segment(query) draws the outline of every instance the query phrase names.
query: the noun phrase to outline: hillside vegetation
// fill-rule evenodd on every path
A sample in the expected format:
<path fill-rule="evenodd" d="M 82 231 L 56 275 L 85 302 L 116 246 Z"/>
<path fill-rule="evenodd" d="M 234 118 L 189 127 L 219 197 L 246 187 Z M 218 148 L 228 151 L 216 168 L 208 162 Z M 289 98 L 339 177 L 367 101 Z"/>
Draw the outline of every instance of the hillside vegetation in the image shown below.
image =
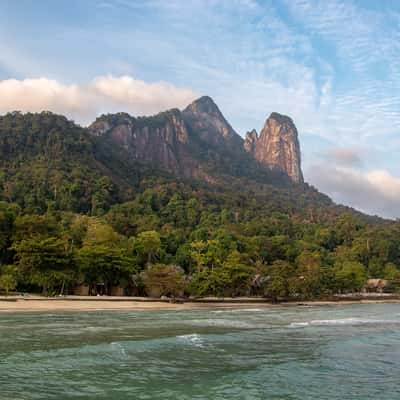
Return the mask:
<path fill-rule="evenodd" d="M 127 294 L 219 296 L 260 295 L 276 299 L 306 299 L 324 297 L 334 293 L 360 290 L 368 278 L 386 278 L 396 282 L 400 277 L 400 224 L 365 215 L 349 208 L 335 205 L 329 198 L 306 184 L 268 184 L 261 181 L 223 173 L 216 182 L 208 183 L 199 179 L 185 179 L 131 159 L 128 152 L 104 138 L 91 136 L 89 132 L 63 117 L 49 113 L 27 114 L 12 113 L 0 118 L 0 286 L 3 290 L 40 291 L 51 294 L 71 293 L 78 283 L 88 284 L 92 292 L 111 293 L 113 287 L 123 287 Z"/>

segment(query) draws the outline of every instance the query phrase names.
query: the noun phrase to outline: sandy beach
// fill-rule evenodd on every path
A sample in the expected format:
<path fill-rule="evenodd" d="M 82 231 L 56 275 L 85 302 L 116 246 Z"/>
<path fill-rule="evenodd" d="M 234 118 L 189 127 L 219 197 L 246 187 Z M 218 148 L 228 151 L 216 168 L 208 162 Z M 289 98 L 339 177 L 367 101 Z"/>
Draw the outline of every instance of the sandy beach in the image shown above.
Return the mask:
<path fill-rule="evenodd" d="M 71 301 L 71 300 L 31 300 L 1 301 L 0 299 L 0 312 L 44 312 L 71 311 L 75 312 L 82 311 L 132 310 L 141 310 L 152 309 L 156 310 L 167 309 L 179 309 L 188 308 L 189 304 L 174 304 L 162 302 L 149 302 L 127 301 L 118 301 L 100 300 L 96 301 L 78 300 Z"/>
<path fill-rule="evenodd" d="M 81 311 L 134 310 L 173 310 L 201 308 L 247 307 L 256 306 L 270 306 L 274 305 L 261 300 L 249 299 L 233 299 L 230 301 L 217 301 L 214 299 L 204 299 L 204 301 L 186 301 L 182 303 L 172 303 L 167 300 L 161 300 L 145 298 L 113 297 L 109 296 L 105 297 L 88 297 L 72 296 L 66 297 L 48 298 L 37 296 L 31 296 L 26 298 L 18 297 L 0 297 L 0 312 L 47 312 L 68 311 L 77 312 Z"/>
<path fill-rule="evenodd" d="M 186 301 L 182 303 L 171 303 L 165 300 L 161 300 L 145 298 L 109 297 L 80 297 L 76 296 L 57 298 L 48 298 L 37 296 L 32 296 L 27 298 L 17 297 L 0 297 L 0 312 L 74 312 L 118 310 L 118 311 L 131 310 L 174 310 L 216 308 L 239 308 L 289 306 L 304 306 L 360 304 L 389 303 L 400 303 L 400 299 L 387 297 L 368 299 L 345 299 L 338 301 L 311 301 L 297 302 L 271 303 L 263 299 L 251 298 L 218 299 L 214 298 L 207 298 L 195 301 Z"/>

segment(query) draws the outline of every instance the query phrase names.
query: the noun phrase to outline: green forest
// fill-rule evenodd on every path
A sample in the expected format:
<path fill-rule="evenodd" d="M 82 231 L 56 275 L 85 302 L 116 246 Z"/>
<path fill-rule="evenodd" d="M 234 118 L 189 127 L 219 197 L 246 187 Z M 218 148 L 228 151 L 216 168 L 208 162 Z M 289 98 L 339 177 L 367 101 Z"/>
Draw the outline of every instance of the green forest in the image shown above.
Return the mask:
<path fill-rule="evenodd" d="M 72 294 L 77 286 L 87 286 L 91 294 L 111 294 L 116 286 L 128 295 L 173 296 L 264 296 L 273 300 L 329 298 L 332 294 L 359 292 L 370 278 L 381 278 L 391 281 L 391 290 L 396 292 L 400 279 L 400 223 L 367 216 L 352 209 L 336 205 L 327 197 L 308 185 L 274 186 L 234 177 L 222 177 L 219 183 L 211 185 L 204 182 L 183 180 L 131 163 L 120 156 L 116 157 L 83 129 L 64 118 L 50 113 L 26 114 L 13 113 L 0 118 L 0 288 L 7 293 L 13 291 L 42 293 L 47 295 Z"/>

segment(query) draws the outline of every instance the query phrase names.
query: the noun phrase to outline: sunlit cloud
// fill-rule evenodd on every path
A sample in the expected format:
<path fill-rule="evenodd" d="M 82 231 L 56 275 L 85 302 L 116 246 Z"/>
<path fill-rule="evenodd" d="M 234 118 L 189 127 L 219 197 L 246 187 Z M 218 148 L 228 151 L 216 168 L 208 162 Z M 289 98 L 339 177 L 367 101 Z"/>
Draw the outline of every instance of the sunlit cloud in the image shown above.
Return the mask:
<path fill-rule="evenodd" d="M 0 81 L 0 114 L 16 110 L 26 112 L 39 112 L 45 110 L 63 114 L 83 124 L 87 124 L 94 120 L 99 113 L 108 112 L 126 111 L 134 115 L 153 114 L 174 107 L 184 107 L 195 99 L 196 95 L 191 89 L 179 88 L 166 82 L 149 83 L 127 76 L 115 77 L 110 75 L 98 77 L 87 84 L 64 84 L 55 80 L 44 78 L 18 80 L 12 79 Z"/>
<path fill-rule="evenodd" d="M 389 218 L 400 218 L 400 178 L 391 175 L 388 171 L 382 170 L 372 170 L 366 172 L 356 168 L 336 166 L 332 164 L 331 166 L 318 164 L 310 166 L 306 172 L 309 179 L 322 191 L 330 195 L 336 202 L 344 204 L 349 204 L 358 209 L 367 213 L 380 215 Z"/>

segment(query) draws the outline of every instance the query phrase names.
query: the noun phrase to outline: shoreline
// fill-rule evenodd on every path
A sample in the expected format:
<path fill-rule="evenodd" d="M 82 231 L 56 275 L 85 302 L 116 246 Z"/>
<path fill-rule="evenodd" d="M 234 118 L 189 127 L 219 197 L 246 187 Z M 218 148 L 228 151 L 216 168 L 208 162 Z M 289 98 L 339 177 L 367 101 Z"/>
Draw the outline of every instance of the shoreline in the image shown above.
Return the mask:
<path fill-rule="evenodd" d="M 25 312 L 76 312 L 99 311 L 120 311 L 171 310 L 184 310 L 207 309 L 223 308 L 227 309 L 236 308 L 256 308 L 265 307 L 266 309 L 270 307 L 317 306 L 336 305 L 338 306 L 359 304 L 400 303 L 400 298 L 397 296 L 376 296 L 369 298 L 341 298 L 333 300 L 297 301 L 280 302 L 274 303 L 262 298 L 225 298 L 221 299 L 215 298 L 192 299 L 179 303 L 172 303 L 165 299 L 140 298 L 126 297 L 84 297 L 74 296 L 49 298 L 37 296 L 32 296 L 25 298 L 13 296 L 6 297 L 0 296 L 0 313 Z"/>

